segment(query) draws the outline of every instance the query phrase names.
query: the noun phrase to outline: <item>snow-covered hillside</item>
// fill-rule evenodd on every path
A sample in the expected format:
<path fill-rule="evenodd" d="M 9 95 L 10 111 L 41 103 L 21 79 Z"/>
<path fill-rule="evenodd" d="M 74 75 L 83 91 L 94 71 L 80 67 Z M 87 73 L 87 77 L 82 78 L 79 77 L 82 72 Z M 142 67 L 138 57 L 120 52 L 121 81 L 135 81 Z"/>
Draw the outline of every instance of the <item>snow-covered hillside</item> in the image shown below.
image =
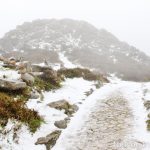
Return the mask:
<path fill-rule="evenodd" d="M 7 56 L 15 55 L 19 57 L 23 57 L 27 60 L 37 62 L 41 62 L 45 58 L 50 62 L 60 62 L 59 53 L 61 52 L 73 63 L 94 69 L 100 72 L 105 74 L 114 73 L 121 78 L 129 80 L 142 80 L 144 81 L 149 79 L 150 67 L 149 69 L 150 58 L 143 53 L 134 47 L 127 44 L 127 43 L 119 41 L 116 37 L 107 31 L 103 29 L 99 30 L 87 22 L 68 19 L 59 20 L 53 19 L 51 20 L 36 20 L 32 22 L 27 22 L 22 25 L 16 27 L 16 29 L 6 33 L 4 37 L 0 41 L 0 45 L 1 49 L 8 53 L 4 54 Z"/>

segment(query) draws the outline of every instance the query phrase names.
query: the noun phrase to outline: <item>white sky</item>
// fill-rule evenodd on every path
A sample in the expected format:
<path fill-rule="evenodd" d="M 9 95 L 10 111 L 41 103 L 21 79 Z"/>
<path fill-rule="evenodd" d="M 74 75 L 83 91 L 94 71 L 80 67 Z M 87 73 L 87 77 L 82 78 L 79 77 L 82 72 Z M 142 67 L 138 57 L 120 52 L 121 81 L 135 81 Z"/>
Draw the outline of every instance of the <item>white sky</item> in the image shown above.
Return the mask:
<path fill-rule="evenodd" d="M 149 43 L 150 37 L 150 0 L 0 0 L 0 38 L 7 32 L 11 29 L 15 28 L 17 24 L 21 24 L 25 21 L 29 21 L 40 18 L 42 19 L 47 18 L 69 18 L 83 20 L 87 21 L 99 28 L 104 28 L 111 32 L 121 40 L 129 43 L 146 52 L 150 55 L 150 41 Z"/>

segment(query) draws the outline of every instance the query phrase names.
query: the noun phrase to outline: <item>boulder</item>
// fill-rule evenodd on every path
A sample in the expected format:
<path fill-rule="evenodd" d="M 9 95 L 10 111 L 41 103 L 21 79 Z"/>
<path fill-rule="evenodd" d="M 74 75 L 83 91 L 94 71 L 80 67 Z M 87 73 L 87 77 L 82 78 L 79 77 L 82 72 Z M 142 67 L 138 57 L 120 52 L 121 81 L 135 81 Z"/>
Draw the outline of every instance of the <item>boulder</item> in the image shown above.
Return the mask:
<path fill-rule="evenodd" d="M 54 108 L 60 110 L 65 110 L 65 114 L 69 115 L 69 116 L 76 112 L 78 110 L 78 106 L 74 104 L 74 105 L 69 104 L 66 100 L 60 100 L 58 101 L 49 103 L 48 106 L 52 108 Z"/>
<path fill-rule="evenodd" d="M 33 84 L 35 80 L 33 76 L 28 73 L 24 73 L 26 74 L 21 74 L 21 79 L 28 84 L 31 85 Z"/>
<path fill-rule="evenodd" d="M 35 145 L 39 145 L 40 143 L 40 145 L 43 144 L 46 146 L 46 150 L 51 150 L 51 148 L 55 145 L 57 140 L 59 137 L 61 133 L 61 131 L 59 130 L 57 130 L 53 132 L 45 137 L 42 137 L 38 138 L 36 143 L 35 144 Z"/>
<path fill-rule="evenodd" d="M 67 128 L 67 120 L 61 120 L 59 121 L 55 121 L 54 125 L 58 128 L 63 129 Z"/>
<path fill-rule="evenodd" d="M 27 86 L 25 82 L 17 81 L 6 79 L 1 79 L 0 77 L 0 88 L 8 90 L 17 90 L 26 88 L 26 86 Z"/>

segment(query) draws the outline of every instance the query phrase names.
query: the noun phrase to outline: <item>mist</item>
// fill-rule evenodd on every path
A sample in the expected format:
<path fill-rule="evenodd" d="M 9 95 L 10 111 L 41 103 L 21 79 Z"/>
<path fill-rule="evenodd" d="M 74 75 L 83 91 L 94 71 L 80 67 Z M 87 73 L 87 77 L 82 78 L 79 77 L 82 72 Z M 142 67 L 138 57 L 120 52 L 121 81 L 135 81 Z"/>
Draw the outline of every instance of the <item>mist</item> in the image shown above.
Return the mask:
<path fill-rule="evenodd" d="M 1 21 L 0 30 L 0 37 L 3 37 L 4 34 L 10 30 L 23 23 L 37 19 L 42 19 L 49 18 L 47 19 L 55 18 L 57 19 L 68 18 L 87 21 L 92 24 L 98 28 L 104 28 L 118 37 L 121 41 L 125 41 L 150 55 L 150 46 L 149 42 L 150 36 L 150 29 L 149 31 L 150 23 L 149 15 L 150 13 L 150 2 L 147 0 L 88 0 L 71 0 L 73 1 L 65 0 L 15 0 L 11 1 L 7 0 L 3 1 L 1 0 L 0 11 L 0 17 Z"/>

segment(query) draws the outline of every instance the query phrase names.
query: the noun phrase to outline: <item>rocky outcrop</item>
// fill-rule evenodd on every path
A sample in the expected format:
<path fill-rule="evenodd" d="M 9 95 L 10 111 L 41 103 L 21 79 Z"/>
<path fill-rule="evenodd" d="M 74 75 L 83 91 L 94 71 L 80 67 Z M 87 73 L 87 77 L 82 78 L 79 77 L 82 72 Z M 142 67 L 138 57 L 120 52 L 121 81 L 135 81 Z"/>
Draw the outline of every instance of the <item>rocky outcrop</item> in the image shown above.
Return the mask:
<path fill-rule="evenodd" d="M 57 140 L 59 137 L 61 133 L 61 131 L 59 130 L 57 130 L 53 132 L 45 137 L 42 137 L 38 138 L 36 143 L 35 144 L 35 145 L 39 145 L 40 143 L 40 145 L 43 144 L 46 146 L 46 150 L 51 150 L 51 148 L 55 145 Z"/>
<path fill-rule="evenodd" d="M 8 90 L 17 90 L 26 88 L 26 86 L 27 86 L 25 82 L 17 81 L 10 80 L 6 79 L 0 79 L 0 88 Z"/>
<path fill-rule="evenodd" d="M 28 84 L 31 85 L 34 83 L 34 77 L 28 73 L 23 73 L 25 74 L 21 74 L 21 79 Z"/>
<path fill-rule="evenodd" d="M 65 114 L 67 114 L 69 116 L 76 112 L 78 110 L 78 106 L 74 104 L 74 105 L 69 104 L 66 100 L 60 100 L 58 101 L 49 103 L 48 106 L 52 108 L 54 108 L 60 110 L 65 110 Z"/>

